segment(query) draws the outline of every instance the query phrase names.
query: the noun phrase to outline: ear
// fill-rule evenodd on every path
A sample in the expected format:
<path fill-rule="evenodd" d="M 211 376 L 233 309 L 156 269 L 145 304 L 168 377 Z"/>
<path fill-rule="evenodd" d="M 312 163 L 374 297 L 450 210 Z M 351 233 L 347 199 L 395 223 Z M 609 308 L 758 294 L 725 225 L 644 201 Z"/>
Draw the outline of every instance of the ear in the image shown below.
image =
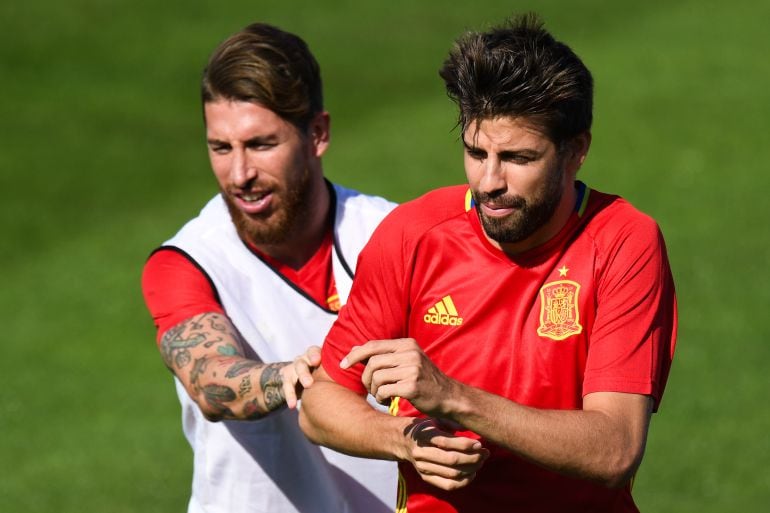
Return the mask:
<path fill-rule="evenodd" d="M 312 152 L 315 157 L 321 157 L 325 152 L 329 144 L 330 138 L 330 114 L 324 111 L 317 114 L 311 121 L 308 128 L 308 133 L 312 147 Z"/>
<path fill-rule="evenodd" d="M 586 131 L 574 137 L 567 143 L 566 168 L 567 172 L 571 174 L 576 175 L 586 158 L 591 144 L 592 137 L 590 132 Z"/>

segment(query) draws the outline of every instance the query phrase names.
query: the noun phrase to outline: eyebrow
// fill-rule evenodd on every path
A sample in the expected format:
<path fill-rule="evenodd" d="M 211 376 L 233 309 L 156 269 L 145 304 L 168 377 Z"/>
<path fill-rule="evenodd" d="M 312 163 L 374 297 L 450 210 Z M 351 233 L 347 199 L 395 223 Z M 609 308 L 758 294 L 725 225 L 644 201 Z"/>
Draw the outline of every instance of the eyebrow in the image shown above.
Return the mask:
<path fill-rule="evenodd" d="M 536 159 L 542 156 L 542 152 L 528 148 L 517 150 L 503 150 L 497 153 L 498 156 L 503 159 L 519 156 Z M 476 152 L 480 151 L 487 153 L 486 151 L 476 146 L 469 145 L 466 140 L 462 138 L 463 145 L 468 152 Z"/>
<path fill-rule="evenodd" d="M 244 141 L 243 142 L 245 146 L 248 146 L 256 144 L 270 144 L 275 143 L 278 139 L 277 135 L 272 134 L 261 136 L 256 136 L 251 138 Z M 212 145 L 229 145 L 232 144 L 228 141 L 222 140 L 215 138 L 207 138 L 207 144 Z"/>

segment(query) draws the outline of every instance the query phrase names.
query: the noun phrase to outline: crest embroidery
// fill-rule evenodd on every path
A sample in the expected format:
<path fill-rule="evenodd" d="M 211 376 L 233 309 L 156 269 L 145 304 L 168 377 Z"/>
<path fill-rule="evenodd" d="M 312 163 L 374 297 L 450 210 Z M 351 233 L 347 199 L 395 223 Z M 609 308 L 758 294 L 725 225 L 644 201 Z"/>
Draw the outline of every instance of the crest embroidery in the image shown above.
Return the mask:
<path fill-rule="evenodd" d="M 582 327 L 579 322 L 578 298 L 580 287 L 579 283 L 569 280 L 560 280 L 545 284 L 540 290 L 541 309 L 540 316 L 540 325 L 537 330 L 538 335 L 559 341 L 582 332 Z"/>

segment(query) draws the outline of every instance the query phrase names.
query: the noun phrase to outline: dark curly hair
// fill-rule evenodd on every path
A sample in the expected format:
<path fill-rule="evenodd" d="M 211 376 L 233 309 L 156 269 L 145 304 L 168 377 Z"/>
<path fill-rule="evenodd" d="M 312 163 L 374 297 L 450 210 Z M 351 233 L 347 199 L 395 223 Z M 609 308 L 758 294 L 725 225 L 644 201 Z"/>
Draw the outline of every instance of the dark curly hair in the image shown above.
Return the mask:
<path fill-rule="evenodd" d="M 506 24 L 483 33 L 469 32 L 457 40 L 439 73 L 445 82 L 447 95 L 459 105 L 459 125 L 464 133 L 469 123 L 502 116 L 526 118 L 558 145 L 591 128 L 593 99 L 593 78 L 584 64 L 568 46 L 558 41 L 543 27 L 543 22 L 534 14 L 530 13 L 510 19 Z"/>

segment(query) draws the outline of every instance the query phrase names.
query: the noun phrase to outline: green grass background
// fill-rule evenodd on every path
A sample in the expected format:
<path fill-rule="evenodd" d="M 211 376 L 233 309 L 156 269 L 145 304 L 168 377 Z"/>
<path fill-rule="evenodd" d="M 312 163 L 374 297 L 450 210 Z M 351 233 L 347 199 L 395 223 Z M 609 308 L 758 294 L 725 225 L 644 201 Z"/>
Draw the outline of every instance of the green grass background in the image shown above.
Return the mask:
<path fill-rule="evenodd" d="M 344 184 L 404 201 L 433 187 L 464 181 L 453 105 L 445 97 L 437 71 L 453 39 L 466 28 L 485 27 L 512 12 L 537 9 L 557 36 L 571 44 L 593 71 L 597 85 L 593 148 L 580 177 L 596 188 L 622 194 L 658 220 L 666 236 L 678 289 L 681 327 L 677 354 L 662 409 L 654 418 L 645 459 L 634 488 L 638 504 L 646 512 L 764 511 L 770 503 L 770 447 L 768 285 L 768 116 L 770 112 L 769 3 L 759 1 L 539 2 L 529 1 L 249 2 L 74 0 L 68 2 L 11 0 L 0 5 L 0 131 L 0 310 L 3 324 L 0 358 L 0 512 L 168 512 L 185 510 L 192 457 L 180 431 L 179 410 L 171 381 L 155 349 L 153 329 L 139 289 L 140 270 L 149 251 L 195 214 L 215 189 L 204 150 L 197 82 L 207 55 L 220 40 L 253 20 L 270 21 L 305 37 L 322 65 L 334 137 L 324 166 L 329 177 Z"/>

